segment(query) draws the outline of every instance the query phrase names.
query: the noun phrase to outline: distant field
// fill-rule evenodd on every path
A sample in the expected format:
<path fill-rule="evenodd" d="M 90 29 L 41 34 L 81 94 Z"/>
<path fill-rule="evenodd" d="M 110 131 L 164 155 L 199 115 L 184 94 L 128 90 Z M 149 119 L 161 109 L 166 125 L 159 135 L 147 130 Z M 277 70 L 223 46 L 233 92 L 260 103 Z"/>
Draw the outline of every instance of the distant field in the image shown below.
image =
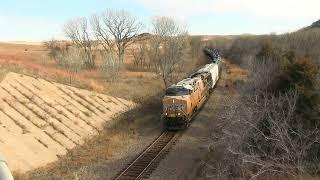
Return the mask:
<path fill-rule="evenodd" d="M 44 42 L 36 42 L 22 41 L 8 41 L 6 42 L 0 42 L 1 43 L 16 44 L 33 45 L 40 45 Z"/>
<path fill-rule="evenodd" d="M 0 143 L 1 151 L 8 160 L 9 165 L 13 171 L 19 170 L 23 172 L 42 166 L 50 162 L 57 160 L 59 156 L 64 155 L 71 149 L 77 145 L 83 144 L 85 139 L 98 133 L 106 122 L 111 120 L 116 115 L 132 108 L 135 104 L 126 100 L 92 92 L 40 79 L 14 73 L 8 73 L 0 84 Z"/>

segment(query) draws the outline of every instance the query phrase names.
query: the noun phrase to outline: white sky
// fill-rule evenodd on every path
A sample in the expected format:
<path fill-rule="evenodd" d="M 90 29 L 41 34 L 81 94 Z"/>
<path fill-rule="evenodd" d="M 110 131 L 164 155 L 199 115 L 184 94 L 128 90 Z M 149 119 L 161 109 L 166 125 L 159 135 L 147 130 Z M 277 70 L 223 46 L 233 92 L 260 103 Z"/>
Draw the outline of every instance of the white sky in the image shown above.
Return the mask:
<path fill-rule="evenodd" d="M 90 0 L 90 3 L 86 0 L 1 0 L 0 13 L 0 41 L 26 40 L 27 41 L 39 41 L 54 38 L 64 38 L 62 31 L 62 26 L 68 19 L 79 16 L 89 17 L 93 13 L 98 13 L 107 8 L 122 9 L 127 10 L 143 19 L 145 24 L 148 24 L 151 17 L 162 15 L 175 17 L 187 23 L 191 34 L 237 34 L 250 33 L 252 34 L 281 33 L 294 31 L 309 25 L 320 18 L 320 0 L 220 0 L 107 0 Z"/>

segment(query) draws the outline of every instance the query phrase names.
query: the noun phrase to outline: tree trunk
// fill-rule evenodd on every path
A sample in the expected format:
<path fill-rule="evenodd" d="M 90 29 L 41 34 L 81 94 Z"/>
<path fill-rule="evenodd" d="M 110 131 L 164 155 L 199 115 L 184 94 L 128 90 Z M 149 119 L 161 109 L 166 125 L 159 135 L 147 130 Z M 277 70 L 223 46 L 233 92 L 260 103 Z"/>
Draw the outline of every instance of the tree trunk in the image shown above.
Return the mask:
<path fill-rule="evenodd" d="M 119 51 L 119 60 L 120 64 L 123 64 L 124 60 L 124 55 L 125 51 L 126 50 L 122 49 L 120 50 Z"/>
<path fill-rule="evenodd" d="M 165 87 L 166 90 L 167 87 L 167 77 L 164 75 L 166 74 L 162 74 L 162 79 L 164 83 Z"/>

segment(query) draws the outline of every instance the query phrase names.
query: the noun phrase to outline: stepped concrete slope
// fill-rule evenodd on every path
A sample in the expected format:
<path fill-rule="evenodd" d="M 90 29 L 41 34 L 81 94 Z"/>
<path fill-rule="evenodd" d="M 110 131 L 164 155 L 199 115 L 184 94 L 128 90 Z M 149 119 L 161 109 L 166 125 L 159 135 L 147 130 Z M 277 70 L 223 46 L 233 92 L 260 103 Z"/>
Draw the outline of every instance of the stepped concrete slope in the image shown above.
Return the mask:
<path fill-rule="evenodd" d="M 109 121 L 118 114 L 128 110 L 136 105 L 134 103 L 126 100 L 92 92 L 40 79 L 14 73 L 9 73 L 0 84 L 0 151 L 6 158 L 11 169 L 23 172 L 37 168 L 49 163 L 57 160 L 59 155 L 65 155 L 68 151 L 76 146 L 84 143 L 84 139 L 97 134 L 102 128 L 105 123 Z"/>

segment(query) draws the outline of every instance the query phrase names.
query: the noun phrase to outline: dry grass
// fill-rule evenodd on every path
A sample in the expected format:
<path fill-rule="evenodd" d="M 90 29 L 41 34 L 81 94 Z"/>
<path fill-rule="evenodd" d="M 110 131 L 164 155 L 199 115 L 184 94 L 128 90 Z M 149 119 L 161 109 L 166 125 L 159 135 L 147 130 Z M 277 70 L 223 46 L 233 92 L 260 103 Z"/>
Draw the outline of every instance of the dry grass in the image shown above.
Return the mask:
<path fill-rule="evenodd" d="M 14 72 L 27 75 L 38 78 L 39 77 L 55 82 L 66 84 L 70 84 L 69 75 L 66 71 L 52 60 L 51 60 L 46 56 L 47 50 L 39 44 L 34 45 L 16 44 L 0 44 L 0 80 L 9 72 Z M 102 93 L 109 93 L 119 95 L 118 97 L 128 97 L 130 100 L 135 99 L 139 90 L 130 93 L 130 90 L 134 84 L 136 87 L 141 86 L 145 86 L 149 83 L 156 85 L 155 89 L 161 87 L 161 82 L 157 82 L 153 73 L 147 72 L 132 72 L 124 67 L 121 73 L 121 77 L 115 82 L 106 82 L 103 77 L 103 73 L 99 68 L 92 70 L 82 70 L 76 74 L 74 79 L 71 85 L 75 87 L 91 90 Z M 126 64 L 131 65 L 131 55 L 126 55 Z M 97 59 L 97 65 L 101 64 L 101 60 Z M 28 52 L 24 50 L 28 48 Z"/>
<path fill-rule="evenodd" d="M 121 115 L 113 122 L 108 123 L 102 132 L 82 145 L 76 147 L 68 152 L 68 154 L 61 156 L 59 161 L 52 163 L 47 166 L 25 174 L 17 173 L 17 178 L 26 178 L 29 173 L 31 177 L 37 177 L 37 179 L 59 178 L 60 177 L 73 179 L 75 173 L 82 167 L 101 160 L 106 161 L 114 156 L 115 153 L 124 146 L 136 140 L 138 135 L 136 130 L 147 125 L 154 126 L 159 123 L 160 109 L 161 97 L 158 93 L 163 92 L 163 86 L 161 82 L 154 73 L 146 72 L 132 72 L 123 67 L 121 75 L 117 81 L 113 82 L 108 82 L 103 79 L 103 73 L 100 69 L 88 70 L 82 70 L 77 75 L 71 86 L 87 89 L 117 97 L 119 97 L 143 104 L 141 107 Z M 31 76 L 37 78 L 42 78 L 51 81 L 69 85 L 69 76 L 67 72 L 45 56 L 46 51 L 41 46 L 15 45 L 0 44 L 0 75 L 0 81 L 5 76 L 7 72 L 14 72 Z M 78 103 L 86 108 L 88 111 L 82 111 L 75 116 L 83 115 L 89 117 L 93 116 L 94 111 L 104 112 L 113 111 L 109 107 L 103 108 L 98 103 L 94 108 L 87 106 L 91 101 L 91 99 L 84 99 L 80 94 Z M 19 88 L 14 87 L 16 90 L 31 102 L 35 101 L 29 96 L 28 89 L 24 88 L 27 92 L 22 92 Z M 112 103 L 110 99 L 103 99 L 98 97 L 101 103 Z M 53 104 L 47 103 L 46 109 L 56 110 Z M 59 144 L 63 146 L 59 141 L 50 134 L 45 133 L 51 138 Z M 61 121 L 62 119 L 46 111 L 53 118 Z M 85 121 L 87 124 L 96 129 L 91 122 Z M 71 97 L 76 95 L 69 92 L 67 94 Z M 38 90 L 43 89 L 40 86 L 36 87 L 33 87 Z M 126 56 L 129 64 L 131 56 Z M 41 100 L 33 102 L 38 105 Z M 28 103 L 24 103 L 24 107 L 28 107 Z M 33 112 L 38 116 L 39 112 Z M 27 47 L 28 51 L 24 51 Z M 153 117 L 150 122 L 150 117 Z M 56 126 L 55 129 L 59 132 Z M 64 132 L 59 133 L 64 134 Z"/>
<path fill-rule="evenodd" d="M 16 171 L 12 172 L 12 174 L 15 180 L 28 180 L 28 176 L 26 174 L 19 171 Z"/>
<path fill-rule="evenodd" d="M 23 151 L 21 147 L 14 150 L 18 153 L 30 154 L 28 155 L 19 157 L 6 155 L 11 161 L 13 170 L 20 169 L 24 172 L 30 170 L 34 167 L 41 167 L 56 160 L 56 155 L 65 155 L 71 149 L 77 145 L 82 144 L 87 136 L 91 137 L 96 134 L 103 128 L 103 124 L 110 120 L 115 115 L 132 108 L 120 102 L 115 109 L 115 105 L 102 103 L 98 106 L 94 97 L 98 95 L 107 100 L 109 96 L 86 91 L 73 89 L 68 86 L 52 83 L 13 73 L 10 73 L 6 79 L 1 82 L 1 99 L 3 108 L 0 115 L 8 120 L 7 124 L 16 124 L 19 128 L 20 134 L 11 133 L 12 126 L 6 126 L 9 130 L 8 138 L 2 142 L 5 145 L 11 141 L 17 141 L 17 146 L 25 147 L 28 142 L 36 147 L 40 145 L 45 147 L 42 142 L 48 141 L 49 148 L 41 149 L 41 154 L 37 152 L 40 149 L 30 149 L 30 151 Z M 98 115 L 94 117 L 90 111 L 85 118 L 84 116 L 75 119 L 74 115 L 79 114 L 80 116 L 85 109 L 80 107 L 74 99 L 76 99 L 89 109 L 93 110 Z M 44 160 L 32 166 L 24 163 L 32 159 L 33 154 L 38 158 Z M 102 105 L 109 106 L 113 109 L 111 112 L 103 113 Z M 42 86 L 42 90 L 40 91 L 32 85 L 34 84 Z M 30 136 L 23 136 L 22 134 L 28 133 L 30 129 Z M 34 141 L 33 136 L 42 141 Z M 59 91 L 56 87 L 60 87 L 64 91 Z M 77 91 L 81 91 L 81 95 L 77 96 Z M 62 92 L 68 92 L 71 98 L 66 94 Z M 54 147 L 58 151 L 52 151 Z M 71 88 L 74 92 L 67 89 Z M 67 98 L 70 102 L 66 103 Z M 100 108 L 99 112 L 96 108 Z"/>
<path fill-rule="evenodd" d="M 8 72 L 8 70 L 3 68 L 0 66 L 0 83 L 2 81 Z"/>
<path fill-rule="evenodd" d="M 230 81 L 242 80 L 246 79 L 246 78 L 248 74 L 248 70 L 241 68 L 239 65 L 233 64 L 228 61 L 224 61 L 224 65 L 226 70 L 226 73 L 229 75 L 227 80 Z"/>
<path fill-rule="evenodd" d="M 138 130 L 147 124 L 153 126 L 159 124 L 159 111 L 161 105 L 158 96 L 145 101 L 145 104 L 132 110 L 120 115 L 116 120 L 106 124 L 103 131 L 98 135 L 91 139 L 87 139 L 85 143 L 71 150 L 64 156 L 60 157 L 59 161 L 52 163 L 47 166 L 28 173 L 31 179 L 74 179 L 74 175 L 83 167 L 85 167 L 94 163 L 105 162 L 112 158 L 120 149 L 129 144 L 134 142 L 138 137 Z M 98 172 L 102 174 L 106 172 Z"/>

